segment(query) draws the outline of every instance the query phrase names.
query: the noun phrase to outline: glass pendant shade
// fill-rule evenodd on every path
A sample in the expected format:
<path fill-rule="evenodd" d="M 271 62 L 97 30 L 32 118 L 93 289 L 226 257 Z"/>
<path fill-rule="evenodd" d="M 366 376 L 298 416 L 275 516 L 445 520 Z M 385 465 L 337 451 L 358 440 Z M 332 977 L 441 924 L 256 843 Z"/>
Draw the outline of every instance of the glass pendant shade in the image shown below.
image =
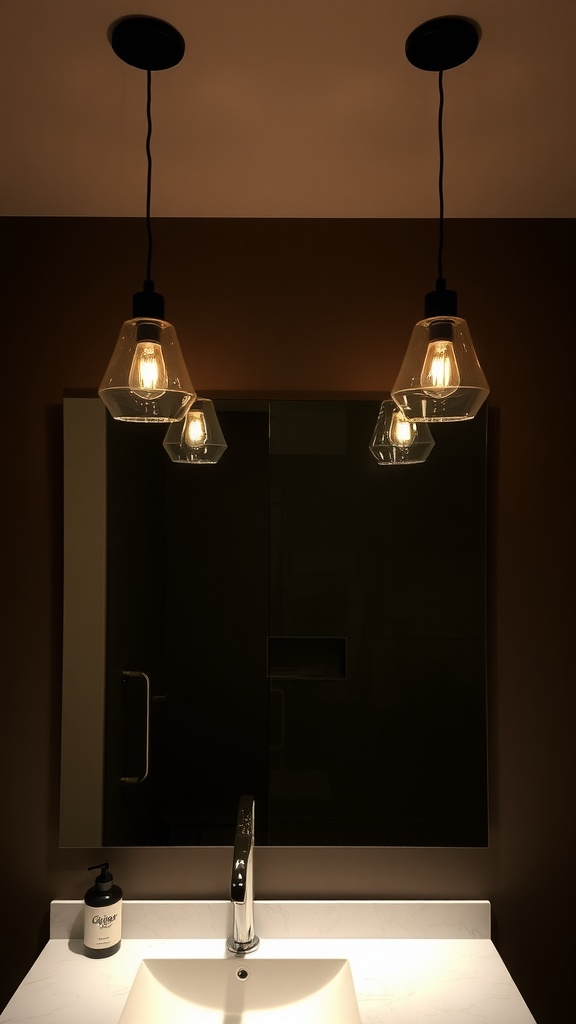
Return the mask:
<path fill-rule="evenodd" d="M 400 371 L 391 392 L 392 398 L 408 420 L 419 422 L 446 422 L 464 420 L 473 418 L 489 394 L 488 384 L 478 361 L 466 321 L 457 316 L 434 316 L 424 319 L 415 325 Z"/>
<path fill-rule="evenodd" d="M 173 462 L 188 464 L 216 464 L 227 448 L 217 417 L 212 400 L 203 398 L 197 398 L 183 419 L 169 427 L 163 442 L 164 447 Z"/>
<path fill-rule="evenodd" d="M 184 362 L 175 329 L 168 321 L 151 317 L 137 317 L 122 324 L 116 346 L 99 389 L 99 395 L 115 420 L 139 422 L 172 422 L 182 419 L 196 396 Z"/>
<path fill-rule="evenodd" d="M 370 445 L 370 450 L 380 465 L 406 465 L 422 463 L 427 459 L 435 443 L 427 424 L 407 420 L 404 414 L 392 400 L 384 400 L 381 405 L 379 415 Z"/>

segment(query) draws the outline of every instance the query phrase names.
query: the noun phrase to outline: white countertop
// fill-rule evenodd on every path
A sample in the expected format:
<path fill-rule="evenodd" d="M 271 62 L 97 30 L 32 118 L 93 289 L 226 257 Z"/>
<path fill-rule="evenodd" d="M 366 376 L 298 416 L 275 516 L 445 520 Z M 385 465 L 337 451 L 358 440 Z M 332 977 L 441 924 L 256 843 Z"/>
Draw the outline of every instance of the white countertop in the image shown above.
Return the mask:
<path fill-rule="evenodd" d="M 257 901 L 255 905 L 255 929 L 261 940 L 259 948 L 245 958 L 346 958 L 350 961 L 362 1024 L 416 1024 L 427 1019 L 454 1024 L 534 1024 L 534 1020 L 490 938 L 490 909 L 488 901 L 319 901 Z M 38 1021 L 65 1024 L 117 1024 L 142 958 L 230 958 L 224 944 L 232 922 L 228 901 L 124 901 L 121 949 L 111 957 L 93 961 L 82 954 L 82 901 L 55 901 L 51 906 L 51 938 L 0 1017 L 0 1024 Z"/>

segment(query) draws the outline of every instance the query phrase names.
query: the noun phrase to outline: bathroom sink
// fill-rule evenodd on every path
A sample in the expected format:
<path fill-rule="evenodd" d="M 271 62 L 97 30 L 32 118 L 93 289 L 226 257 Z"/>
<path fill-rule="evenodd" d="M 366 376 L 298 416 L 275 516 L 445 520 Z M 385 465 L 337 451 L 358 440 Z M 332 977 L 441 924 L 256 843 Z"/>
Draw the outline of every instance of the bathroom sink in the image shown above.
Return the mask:
<path fill-rule="evenodd" d="M 349 961 L 344 959 L 270 959 L 235 959 L 144 959 L 139 967 L 118 1024 L 219 1024 L 343 1024 L 361 1024 Z"/>

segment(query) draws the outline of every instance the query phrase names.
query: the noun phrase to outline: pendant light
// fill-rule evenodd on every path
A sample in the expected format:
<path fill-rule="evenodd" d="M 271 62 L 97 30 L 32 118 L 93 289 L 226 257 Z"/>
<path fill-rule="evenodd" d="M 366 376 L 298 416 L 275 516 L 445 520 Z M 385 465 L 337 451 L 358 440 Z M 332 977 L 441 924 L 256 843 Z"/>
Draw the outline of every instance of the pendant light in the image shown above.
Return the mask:
<path fill-rule="evenodd" d="M 109 35 L 111 45 L 116 55 L 126 63 L 147 72 L 147 132 L 146 143 L 147 165 L 146 220 L 148 243 L 146 274 L 142 291 L 133 295 L 132 318 L 123 324 L 113 353 L 99 389 L 99 394 L 114 419 L 139 422 L 171 422 L 179 420 L 184 416 L 196 396 L 185 365 L 175 329 L 164 317 L 164 298 L 155 291 L 151 273 L 152 237 L 150 214 L 152 165 L 150 142 L 152 133 L 151 104 L 151 86 L 152 72 L 172 68 L 182 60 L 185 48 L 184 39 L 174 27 L 156 18 L 143 16 L 128 16 L 112 25 Z"/>
<path fill-rule="evenodd" d="M 204 398 L 197 397 L 193 405 L 186 414 L 183 419 L 170 425 L 164 438 L 163 445 L 173 462 L 184 464 L 217 464 L 227 447 L 218 421 L 212 400 Z"/>
<path fill-rule="evenodd" d="M 438 73 L 439 97 L 438 128 L 439 152 L 439 207 L 438 276 L 434 290 L 425 296 L 425 318 L 415 325 L 400 371 L 391 392 L 392 398 L 408 419 L 418 422 L 449 422 L 473 418 L 487 397 L 489 388 L 477 358 L 466 321 L 457 315 L 457 293 L 447 289 L 443 273 L 444 209 L 443 175 L 444 171 L 443 116 L 444 103 L 443 72 L 466 62 L 475 53 L 479 40 L 479 29 L 475 23 L 463 17 L 448 16 L 433 19 L 422 24 L 411 33 L 406 42 L 406 57 L 416 68 Z"/>
<path fill-rule="evenodd" d="M 402 411 L 391 398 L 382 402 L 377 422 L 369 447 L 379 465 L 388 466 L 417 464 L 425 462 L 435 443 L 431 433 L 426 423 L 418 423 L 407 419 Z"/>

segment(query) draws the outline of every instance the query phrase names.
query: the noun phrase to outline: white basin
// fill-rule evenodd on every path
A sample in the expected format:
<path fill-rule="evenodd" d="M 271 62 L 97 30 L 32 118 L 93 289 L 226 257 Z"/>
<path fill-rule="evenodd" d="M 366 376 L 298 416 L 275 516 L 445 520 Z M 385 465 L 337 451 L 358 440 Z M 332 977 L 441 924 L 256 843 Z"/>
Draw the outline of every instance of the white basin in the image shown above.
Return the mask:
<path fill-rule="evenodd" d="M 332 1024 L 361 1024 L 349 961 L 344 959 L 310 959 L 276 960 L 235 958 L 231 959 L 144 959 L 139 967 L 118 1024 L 208 1024 Z"/>

